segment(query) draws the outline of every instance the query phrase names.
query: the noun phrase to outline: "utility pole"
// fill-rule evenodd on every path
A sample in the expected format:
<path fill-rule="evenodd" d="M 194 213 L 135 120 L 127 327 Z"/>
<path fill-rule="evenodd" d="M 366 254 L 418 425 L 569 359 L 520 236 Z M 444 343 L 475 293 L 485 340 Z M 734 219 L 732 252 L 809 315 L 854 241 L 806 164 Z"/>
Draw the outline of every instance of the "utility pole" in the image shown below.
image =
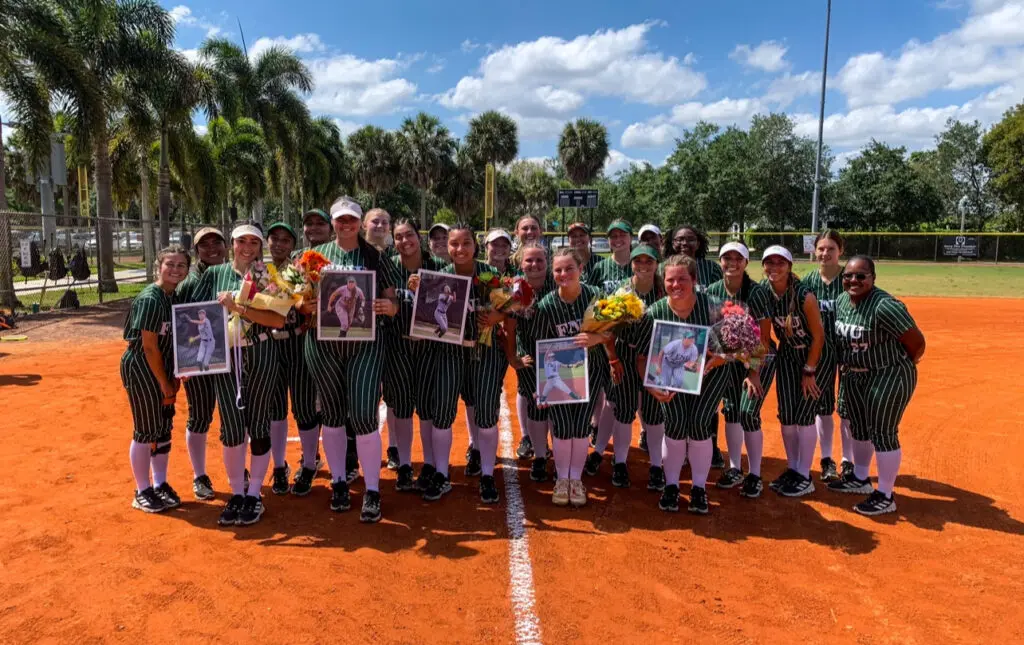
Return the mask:
<path fill-rule="evenodd" d="M 831 6 L 831 0 L 827 0 L 824 58 L 821 85 L 818 135 L 816 161 L 812 202 L 812 218 L 811 233 L 817 232 L 820 194 L 820 185 L 821 163 L 823 143 L 823 126 L 827 77 L 827 70 L 830 26 Z"/>

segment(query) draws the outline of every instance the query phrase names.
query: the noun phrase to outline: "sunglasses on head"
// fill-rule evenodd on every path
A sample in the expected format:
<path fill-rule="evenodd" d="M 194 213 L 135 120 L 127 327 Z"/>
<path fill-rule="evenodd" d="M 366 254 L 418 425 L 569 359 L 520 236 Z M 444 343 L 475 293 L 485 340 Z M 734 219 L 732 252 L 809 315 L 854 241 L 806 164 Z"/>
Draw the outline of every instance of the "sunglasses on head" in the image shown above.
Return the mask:
<path fill-rule="evenodd" d="M 853 273 L 843 273 L 843 280 L 846 281 L 853 281 L 851 280 L 863 281 L 874 274 L 867 273 L 855 272 Z"/>

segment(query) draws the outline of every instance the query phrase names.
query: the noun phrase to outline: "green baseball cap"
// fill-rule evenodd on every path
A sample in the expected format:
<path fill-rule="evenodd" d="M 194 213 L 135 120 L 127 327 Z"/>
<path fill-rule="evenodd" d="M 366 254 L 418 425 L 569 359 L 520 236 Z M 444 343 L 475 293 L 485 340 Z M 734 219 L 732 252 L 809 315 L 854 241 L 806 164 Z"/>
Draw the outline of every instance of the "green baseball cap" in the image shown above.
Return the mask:
<path fill-rule="evenodd" d="M 647 256 L 656 261 L 659 261 L 659 254 L 654 248 L 648 245 L 642 244 L 635 247 L 632 251 L 630 255 L 631 260 L 641 256 Z"/>
<path fill-rule="evenodd" d="M 268 238 L 273 231 L 277 229 L 282 229 L 288 232 L 292 236 L 295 241 L 299 240 L 293 228 L 288 224 L 282 221 L 273 224 L 268 228 L 267 233 Z"/>
<path fill-rule="evenodd" d="M 633 232 L 631 225 L 627 222 L 623 220 L 616 220 L 610 224 L 608 229 L 609 234 L 612 230 L 619 230 L 624 232 L 632 236 Z"/>
<path fill-rule="evenodd" d="M 311 215 L 316 215 L 320 217 L 329 224 L 331 223 L 331 218 L 327 213 L 320 209 L 311 209 L 306 211 L 303 215 L 303 222 L 305 222 L 306 218 Z"/>

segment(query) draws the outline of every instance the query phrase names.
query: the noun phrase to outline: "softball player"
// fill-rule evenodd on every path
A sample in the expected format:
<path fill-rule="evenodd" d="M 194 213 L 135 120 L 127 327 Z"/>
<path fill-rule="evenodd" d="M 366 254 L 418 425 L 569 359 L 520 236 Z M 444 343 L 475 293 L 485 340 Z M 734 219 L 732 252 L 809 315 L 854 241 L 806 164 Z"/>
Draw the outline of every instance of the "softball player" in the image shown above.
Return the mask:
<path fill-rule="evenodd" d="M 306 249 L 313 248 L 330 240 L 333 232 L 332 225 L 329 215 L 322 210 L 318 209 L 309 209 L 303 216 L 303 235 L 306 241 Z"/>
<path fill-rule="evenodd" d="M 240 341 L 242 361 L 235 360 L 232 373 L 213 375 L 221 423 L 221 439 L 224 463 L 233 494 L 218 520 L 220 525 L 253 524 L 260 520 L 264 512 L 260 490 L 270 465 L 270 437 L 271 405 L 279 373 L 277 348 L 271 337 L 270 328 L 282 329 L 286 320 L 280 314 L 236 304 L 233 293 L 241 287 L 243 278 L 253 263 L 262 259 L 263 233 L 254 225 L 241 225 L 232 230 L 233 263 L 212 267 L 203 274 L 193 296 L 199 302 L 217 299 L 229 314 L 235 314 L 251 324 Z M 249 486 L 245 482 L 247 435 L 251 454 Z M 242 395 L 237 399 L 240 384 Z"/>
<path fill-rule="evenodd" d="M 188 339 L 189 343 L 199 341 L 195 362 L 200 371 L 205 371 L 209 369 L 209 364 L 215 348 L 215 339 L 213 333 L 212 325 L 208 319 L 205 310 L 198 310 L 198 319 L 185 318 L 189 323 L 197 326 L 197 335 Z"/>
<path fill-rule="evenodd" d="M 783 246 L 770 246 L 763 251 L 762 263 L 767 279 L 763 284 L 770 289 L 769 305 L 773 328 L 779 347 L 776 357 L 776 389 L 783 440 L 787 454 L 788 468 L 781 476 L 770 484 L 770 488 L 786 497 L 799 497 L 815 491 L 810 476 L 810 468 L 813 460 L 817 435 L 814 418 L 821 392 L 831 375 L 830 357 L 823 354 L 824 336 L 817 299 L 792 272 L 792 255 Z"/>
<path fill-rule="evenodd" d="M 428 231 L 428 241 L 430 254 L 437 259 L 445 263 L 450 263 L 451 259 L 448 253 L 448 237 L 450 228 L 447 224 L 441 223 L 434 223 Z"/>
<path fill-rule="evenodd" d="M 378 404 L 381 394 L 381 376 L 383 365 L 383 350 L 380 342 L 335 342 L 318 340 L 314 334 L 307 334 L 304 352 L 321 403 L 323 444 L 332 478 L 331 510 L 337 512 L 347 511 L 351 506 L 347 477 L 347 463 L 348 441 L 345 428 L 346 423 L 354 433 L 358 458 L 364 467 L 365 490 L 360 517 L 362 522 L 378 522 L 381 517 L 381 503 L 379 481 L 382 447 L 378 424 Z M 397 311 L 394 265 L 389 262 L 359 234 L 362 211 L 358 204 L 344 196 L 333 203 L 330 210 L 337 239 L 315 248 L 336 267 L 351 270 L 365 269 L 376 272 L 376 290 L 373 308 L 378 315 L 394 316 Z M 349 289 L 350 298 L 359 299 L 346 284 L 342 289 Z M 354 309 L 342 309 L 347 316 Z"/>
<path fill-rule="evenodd" d="M 774 377 L 774 346 L 771 339 L 770 296 L 766 288 L 750 279 L 746 272 L 750 251 L 741 242 L 730 242 L 720 247 L 719 256 L 724 278 L 708 287 L 706 293 L 717 308 L 727 300 L 747 306 L 749 314 L 758 325 L 765 354 L 759 370 L 748 370 L 742 363 L 734 362 L 723 368 L 729 376 L 722 406 L 725 419 L 725 429 L 730 465 L 722 474 L 717 483 L 718 488 L 731 488 L 742 482 L 741 495 L 751 498 L 759 497 L 763 489 L 761 474 L 763 447 L 760 411 L 764 401 L 764 392 L 769 388 Z M 747 448 L 749 473 L 744 478 L 742 470 L 742 449 L 745 443 Z"/>
<path fill-rule="evenodd" d="M 346 283 L 332 292 L 328 300 L 327 309 L 333 309 L 339 321 L 340 332 L 338 337 L 345 338 L 352 324 L 362 323 L 362 313 L 366 298 L 364 292 L 358 286 L 354 277 L 349 277 Z"/>
<path fill-rule="evenodd" d="M 916 387 L 918 363 L 925 352 L 925 338 L 902 302 L 875 286 L 875 264 L 869 257 L 858 255 L 850 259 L 843 271 L 842 278 L 847 291 L 836 298 L 836 326 L 839 360 L 845 373 L 840 395 L 850 416 L 854 448 L 854 472 L 827 486 L 835 492 L 869 494 L 868 498 L 854 507 L 855 512 L 869 516 L 895 512 L 896 506 L 893 490 L 902 455 L 898 434 L 899 423 Z M 873 490 L 868 476 L 873 452 L 877 458 L 878 488 Z"/>
<path fill-rule="evenodd" d="M 434 313 L 434 319 L 438 327 L 436 334 L 440 339 L 448 332 L 448 310 L 455 297 L 449 285 L 444 284 L 442 292 L 437 296 Z"/>
<path fill-rule="evenodd" d="M 423 494 L 424 500 L 435 501 L 451 490 L 448 470 L 452 440 L 451 428 L 455 419 L 460 392 L 465 403 L 468 424 L 474 422 L 479 429 L 473 453 L 482 474 L 479 486 L 481 501 L 487 504 L 498 503 L 499 497 L 493 474 L 498 442 L 497 425 L 503 377 L 508 365 L 504 351 L 496 338 L 493 346 L 478 345 L 478 327 L 497 325 L 504 316 L 488 311 L 476 311 L 479 299 L 484 296 L 474 284 L 468 308 L 476 314 L 467 316 L 462 345 L 438 344 L 430 351 L 430 372 L 436 380 L 426 413 L 433 422 L 432 449 L 436 470 L 431 484 Z M 477 254 L 476 238 L 467 224 L 456 224 L 449 231 L 449 252 L 453 262 L 442 270 L 447 273 L 475 277 L 484 272 L 497 273 L 494 268 L 474 259 Z M 409 286 L 414 292 L 419 285 L 418 276 L 411 276 Z M 467 474 L 471 474 L 472 459 L 467 466 Z"/>
<path fill-rule="evenodd" d="M 716 412 L 724 394 L 728 378 L 725 370 L 717 369 L 724 361 L 713 356 L 705 362 L 705 374 L 699 395 L 646 388 L 661 403 L 665 419 L 666 454 L 664 458 L 666 483 L 658 505 L 663 511 L 676 512 L 679 506 L 679 479 L 684 461 L 689 461 L 692 473 L 692 484 L 688 511 L 706 515 L 709 511 L 706 484 L 713 453 L 709 420 Z M 638 347 L 637 370 L 642 374 L 646 374 L 649 348 L 656 320 L 707 326 L 711 324 L 711 304 L 707 295 L 696 291 L 697 262 L 684 254 L 669 258 L 663 268 L 667 297 L 658 301 L 648 310 L 637 329 Z M 672 358 L 673 350 L 669 342 L 669 359 L 662 350 L 662 362 L 675 371 L 684 371 L 694 353 L 682 343 L 677 355 Z M 676 378 L 670 373 L 667 378 Z"/>
<path fill-rule="evenodd" d="M 653 224 L 645 224 L 640 227 L 637 237 L 639 244 L 644 244 L 659 252 L 663 249 L 664 242 L 663 241 L 661 229 L 657 226 Z"/>
<path fill-rule="evenodd" d="M 583 262 L 583 269 L 581 277 L 581 282 L 585 284 L 590 284 L 590 275 L 602 258 L 592 252 L 591 246 L 592 242 L 592 234 L 590 228 L 581 222 L 575 222 L 569 225 L 567 234 L 569 247 L 574 249 L 581 258 Z"/>
<path fill-rule="evenodd" d="M 190 263 L 188 255 L 181 247 L 173 246 L 160 251 L 156 260 L 157 282 L 146 287 L 132 302 L 130 312 L 125 322 L 123 337 L 128 344 L 120 362 L 120 375 L 127 394 L 134 426 L 133 437 L 129 450 L 130 462 L 136 485 L 132 506 L 149 514 L 179 506 L 181 499 L 166 480 L 171 442 L 172 421 L 178 382 L 173 376 L 172 301 L 175 288 L 187 275 Z"/>
<path fill-rule="evenodd" d="M 599 288 L 581 284 L 582 261 L 573 249 L 563 247 L 554 252 L 552 262 L 553 276 L 558 288 L 545 296 L 538 305 L 536 314 L 532 322 L 532 336 L 538 340 L 553 338 L 574 338 L 576 346 L 588 350 L 588 381 L 590 396 L 587 402 L 554 406 L 549 409 L 554 434 L 553 450 L 557 477 L 551 501 L 557 505 L 584 506 L 587 500 L 586 489 L 581 479 L 588 452 L 588 424 L 596 403 L 594 395 L 603 388 L 609 377 L 609 369 L 615 370 L 617 377 L 621 377 L 622 367 L 615 351 L 614 335 L 581 333 L 583 317 L 590 303 L 602 293 Z"/>
<path fill-rule="evenodd" d="M 514 276 L 518 269 L 510 261 L 512 249 L 512 237 L 503 229 L 497 228 L 489 231 L 485 239 L 486 263 L 496 268 L 502 276 Z"/>
<path fill-rule="evenodd" d="M 613 413 L 614 460 L 612 482 L 615 487 L 629 488 L 630 484 L 626 462 L 632 439 L 632 422 L 639 409 L 642 428 L 649 433 L 649 440 L 653 440 L 654 449 L 650 451 L 650 464 L 648 489 L 660 491 L 664 489 L 664 473 L 662 465 L 662 441 L 664 434 L 664 419 L 660 404 L 642 387 L 643 379 L 636 369 L 637 345 L 634 337 L 635 325 L 629 325 L 619 332 L 616 342 L 616 350 L 623 366 L 623 378 L 620 384 L 609 386 L 606 406 Z M 639 245 L 631 253 L 632 277 L 619 286 L 631 288 L 648 308 L 665 295 L 664 283 L 658 273 L 658 255 L 654 247 Z M 599 469 L 609 437 L 599 432 L 594 448 L 587 460 L 584 473 L 593 476 Z"/>
<path fill-rule="evenodd" d="M 426 490 L 435 472 L 432 444 L 432 421 L 425 411 L 425 403 L 431 394 L 432 376 L 428 371 L 428 354 L 434 344 L 410 338 L 415 292 L 405 288 L 410 277 L 422 269 L 440 271 L 445 263 L 431 256 L 423 250 L 415 222 L 401 218 L 395 222 L 393 230 L 398 255 L 390 259 L 396 278 L 399 307 L 392 333 L 384 335 L 383 397 L 389 412 L 389 435 L 395 438 L 398 465 L 396 487 L 397 491 Z M 414 410 L 418 414 L 424 461 L 419 478 L 414 482 L 411 461 Z"/>
<path fill-rule="evenodd" d="M 365 238 L 371 244 L 385 257 L 392 257 L 397 254 L 391 234 L 391 216 L 386 210 L 379 208 L 373 208 L 366 212 L 363 223 Z"/>
<path fill-rule="evenodd" d="M 196 500 L 212 500 L 215 494 L 212 483 L 206 471 L 207 437 L 216 404 L 215 380 L 211 378 L 191 378 L 184 381 L 184 388 L 188 405 L 188 418 L 186 426 L 186 444 L 193 473 L 193 491 Z M 197 260 L 187 277 L 176 287 L 175 302 L 195 302 L 193 295 L 201 277 L 209 267 L 220 265 L 225 261 L 227 250 L 225 238 L 217 228 L 207 227 L 199 230 L 195 237 L 195 249 Z"/>
<path fill-rule="evenodd" d="M 815 255 L 818 261 L 818 270 L 804 277 L 803 282 L 815 295 L 818 300 L 826 340 L 823 352 L 834 359 L 830 361 L 834 370 L 836 351 L 835 324 L 835 300 L 842 292 L 841 267 L 838 261 L 843 251 L 843 240 L 838 231 L 827 229 L 818 234 L 815 244 Z M 832 457 L 834 428 L 833 413 L 835 409 L 835 374 L 827 380 L 816 410 L 816 424 L 821 451 L 821 481 L 828 482 L 839 479 L 836 464 Z M 842 410 L 839 414 L 842 457 L 842 471 L 844 475 L 853 469 L 853 447 L 849 421 Z"/>
<path fill-rule="evenodd" d="M 274 399 L 271 409 L 271 448 L 273 464 L 272 479 L 272 493 L 283 495 L 289 492 L 290 467 L 286 460 L 288 425 L 287 420 L 289 392 L 291 396 L 291 407 L 299 432 L 300 441 L 314 438 L 314 443 L 309 447 L 312 452 L 309 463 L 315 464 L 316 442 L 319 436 L 319 415 L 317 411 L 315 389 L 303 355 L 304 336 L 309 326 L 308 318 L 293 308 L 287 314 L 284 329 L 271 331 L 279 360 L 279 375 L 276 381 Z M 277 222 L 268 228 L 268 244 L 274 264 L 280 271 L 288 266 L 295 250 L 297 235 L 287 223 Z M 295 478 L 299 496 L 309 493 L 315 471 L 303 475 L 301 467 Z"/>
<path fill-rule="evenodd" d="M 536 242 L 543 245 L 543 228 L 539 219 L 532 215 L 522 215 L 517 220 L 514 229 L 516 239 L 514 245 L 516 250 L 525 243 L 532 242 Z"/>

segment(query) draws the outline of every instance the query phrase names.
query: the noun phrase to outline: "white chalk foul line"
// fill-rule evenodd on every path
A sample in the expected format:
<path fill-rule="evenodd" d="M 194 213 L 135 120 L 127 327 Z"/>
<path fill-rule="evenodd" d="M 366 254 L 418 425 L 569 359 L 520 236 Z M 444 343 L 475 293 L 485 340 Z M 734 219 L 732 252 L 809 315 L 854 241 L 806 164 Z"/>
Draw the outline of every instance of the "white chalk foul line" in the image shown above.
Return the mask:
<path fill-rule="evenodd" d="M 509 575 L 510 595 L 515 624 L 516 644 L 541 644 L 541 627 L 535 611 L 535 596 L 528 538 L 525 523 L 525 511 L 518 478 L 518 471 L 508 404 L 503 392 L 500 410 L 500 431 L 501 463 L 505 486 L 506 508 L 506 522 L 509 534 Z"/>

